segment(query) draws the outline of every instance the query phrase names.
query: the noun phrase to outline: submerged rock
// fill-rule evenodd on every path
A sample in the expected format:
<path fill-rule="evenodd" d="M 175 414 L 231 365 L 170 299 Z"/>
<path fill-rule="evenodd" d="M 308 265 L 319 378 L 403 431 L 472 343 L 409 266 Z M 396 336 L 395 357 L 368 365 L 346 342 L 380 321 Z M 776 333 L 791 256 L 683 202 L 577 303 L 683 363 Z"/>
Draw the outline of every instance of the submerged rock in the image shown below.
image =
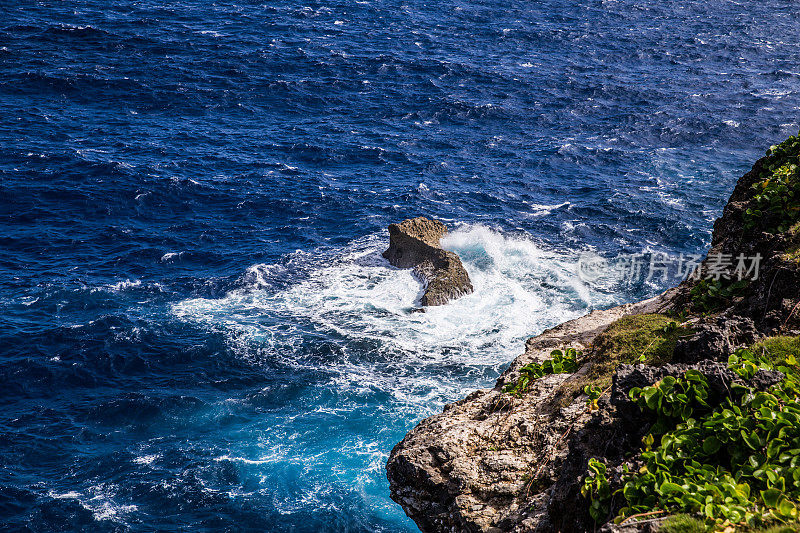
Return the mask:
<path fill-rule="evenodd" d="M 423 306 L 443 305 L 450 300 L 473 292 L 471 281 L 458 256 L 454 253 L 441 248 L 440 239 L 449 231 L 442 222 L 421 217 L 408 219 L 399 224 L 389 225 L 390 245 L 383 255 L 392 265 L 401 268 L 413 268 L 414 273 L 426 286 L 421 302 Z"/>

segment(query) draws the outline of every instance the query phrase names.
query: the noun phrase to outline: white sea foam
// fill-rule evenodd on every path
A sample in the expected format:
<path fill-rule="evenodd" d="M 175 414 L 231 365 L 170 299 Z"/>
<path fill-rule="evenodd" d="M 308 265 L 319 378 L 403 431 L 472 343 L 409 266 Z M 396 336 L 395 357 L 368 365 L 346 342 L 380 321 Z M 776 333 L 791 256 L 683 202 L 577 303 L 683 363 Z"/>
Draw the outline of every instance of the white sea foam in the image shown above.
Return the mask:
<path fill-rule="evenodd" d="M 26 306 L 30 306 L 39 301 L 39 297 L 28 296 L 24 296 L 19 299 L 19 300 L 21 304 Z"/>
<path fill-rule="evenodd" d="M 300 376 L 313 375 L 314 382 L 297 397 L 281 405 L 282 385 L 272 382 L 261 392 L 276 399 L 277 412 L 266 414 L 253 430 L 214 458 L 220 462 L 229 461 L 253 472 L 265 486 L 274 481 L 275 470 L 303 479 L 303 492 L 259 490 L 259 498 L 270 498 L 278 512 L 293 513 L 314 506 L 330 505 L 330 493 L 340 485 L 353 486 L 378 509 L 388 505 L 380 481 L 392 442 L 397 442 L 397 428 L 440 410 L 443 404 L 460 398 L 476 388 L 491 385 L 508 362 L 523 351 L 526 338 L 560 322 L 580 315 L 591 309 L 616 303 L 612 292 L 601 293 L 581 283 L 576 274 L 577 253 L 561 253 L 544 248 L 526 236 L 507 235 L 483 226 L 461 226 L 442 240 L 443 246 L 460 254 L 476 292 L 422 313 L 410 312 L 418 306 L 422 286 L 409 270 L 394 269 L 379 254 L 388 246 L 383 233 L 356 240 L 338 254 L 322 255 L 298 251 L 276 264 L 255 264 L 242 274 L 238 288 L 217 299 L 187 299 L 172 306 L 175 316 L 224 334 L 232 350 L 257 368 L 261 363 L 280 364 Z M 219 402 L 220 417 L 241 400 Z"/>
<path fill-rule="evenodd" d="M 96 520 L 102 520 L 123 521 L 126 516 L 137 511 L 138 507 L 134 505 L 119 504 L 115 502 L 116 494 L 118 487 L 112 484 L 99 484 L 87 488 L 87 494 L 74 491 L 63 493 L 49 492 L 48 494 L 51 498 L 58 499 L 70 499 L 75 500 L 85 509 L 91 512 Z"/>
<path fill-rule="evenodd" d="M 455 365 L 463 369 L 492 369 L 488 375 L 494 375 L 524 348 L 524 339 L 562 321 L 579 316 L 591 308 L 613 304 L 612 296 L 595 292 L 575 276 L 575 255 L 548 251 L 524 236 L 507 236 L 483 226 L 467 226 L 450 233 L 441 244 L 461 255 L 476 291 L 443 306 L 427 308 L 425 313 L 410 312 L 418 305 L 422 287 L 409 270 L 393 269 L 379 254 L 386 245 L 384 236 L 375 235 L 356 241 L 336 258 L 321 258 L 299 253 L 288 262 L 296 264 L 310 263 L 305 279 L 276 291 L 271 288 L 288 273 L 284 265 L 252 265 L 242 277 L 243 286 L 218 299 L 189 299 L 172 306 L 177 317 L 226 332 L 243 354 L 254 354 L 247 346 L 267 346 L 267 352 L 289 364 L 308 365 L 293 355 L 293 349 L 303 344 L 305 338 L 322 336 L 335 339 L 343 347 L 341 360 L 324 362 L 333 382 L 349 390 L 377 386 L 403 403 L 443 402 L 477 386 L 487 384 L 486 378 L 479 382 L 444 376 L 435 369 Z M 366 350 L 380 352 L 378 359 L 357 353 Z"/>
<path fill-rule="evenodd" d="M 565 202 L 557 204 L 530 204 L 531 212 L 531 216 L 537 217 L 540 216 L 544 216 L 552 214 L 553 211 L 560 208 L 571 205 L 569 201 L 565 201 Z"/>
<path fill-rule="evenodd" d="M 132 460 L 135 464 L 144 465 L 149 465 L 153 463 L 153 462 L 161 457 L 160 454 L 151 454 L 149 455 L 145 455 L 136 457 Z"/>
<path fill-rule="evenodd" d="M 49 492 L 49 496 L 56 499 L 78 499 L 81 495 L 74 491 L 70 491 L 65 493 L 61 493 Z"/>
<path fill-rule="evenodd" d="M 102 288 L 114 292 L 118 292 L 127 289 L 141 286 L 141 280 L 124 280 L 116 283 L 107 285 Z"/>

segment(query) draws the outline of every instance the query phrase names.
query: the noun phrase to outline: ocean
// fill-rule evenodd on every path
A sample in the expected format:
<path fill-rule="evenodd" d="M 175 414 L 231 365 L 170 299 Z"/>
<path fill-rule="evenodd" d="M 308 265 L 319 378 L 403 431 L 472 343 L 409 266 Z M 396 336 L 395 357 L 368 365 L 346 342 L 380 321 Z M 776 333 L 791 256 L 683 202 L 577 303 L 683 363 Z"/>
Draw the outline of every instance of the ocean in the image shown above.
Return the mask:
<path fill-rule="evenodd" d="M 678 281 L 657 279 L 609 284 L 586 282 L 575 273 L 578 256 L 588 251 L 608 257 L 637 253 L 702 254 L 735 181 L 771 145 L 798 131 L 800 103 L 800 12 L 793 1 L 510 0 L 402 1 L 36 1 L 0 0 L 0 529 L 4 531 L 132 531 L 410 532 L 418 529 L 390 499 L 384 466 L 390 450 L 416 423 L 477 388 L 490 386 L 533 334 L 590 311 L 655 295 Z M 417 215 L 439 218 L 452 228 L 442 245 L 462 256 L 476 292 L 425 313 L 412 313 L 422 288 L 409 271 L 394 269 L 379 255 L 388 245 L 387 225 Z"/>

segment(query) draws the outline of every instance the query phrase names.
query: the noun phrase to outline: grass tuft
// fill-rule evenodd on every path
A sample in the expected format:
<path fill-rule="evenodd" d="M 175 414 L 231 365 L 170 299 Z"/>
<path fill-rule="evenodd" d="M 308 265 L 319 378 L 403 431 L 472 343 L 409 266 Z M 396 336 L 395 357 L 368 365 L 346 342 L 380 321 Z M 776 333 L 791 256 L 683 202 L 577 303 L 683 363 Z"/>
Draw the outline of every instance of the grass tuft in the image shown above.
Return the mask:
<path fill-rule="evenodd" d="M 660 365 L 671 361 L 678 337 L 686 334 L 687 330 L 679 326 L 673 319 L 663 314 L 643 314 L 626 316 L 613 323 L 596 338 L 591 352 L 583 362 L 585 367 L 561 384 L 554 393 L 551 405 L 558 408 L 567 406 L 589 386 L 604 390 L 611 385 L 613 373 L 620 364 L 642 363 L 652 365 Z"/>
<path fill-rule="evenodd" d="M 788 359 L 790 355 L 800 362 L 800 337 L 792 336 L 775 336 L 766 338 L 754 344 L 751 348 L 752 352 L 765 356 L 772 364 L 777 365 Z"/>
<path fill-rule="evenodd" d="M 705 533 L 708 529 L 708 528 L 705 522 L 697 518 L 684 514 L 680 514 L 669 517 L 658 529 L 658 533 Z"/>

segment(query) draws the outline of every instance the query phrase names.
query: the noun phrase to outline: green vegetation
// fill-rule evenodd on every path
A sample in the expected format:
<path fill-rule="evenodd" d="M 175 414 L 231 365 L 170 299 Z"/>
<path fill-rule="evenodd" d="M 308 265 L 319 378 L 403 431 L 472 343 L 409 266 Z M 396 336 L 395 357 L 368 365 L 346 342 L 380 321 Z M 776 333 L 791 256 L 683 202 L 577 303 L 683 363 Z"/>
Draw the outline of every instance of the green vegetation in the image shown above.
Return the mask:
<path fill-rule="evenodd" d="M 658 529 L 658 533 L 706 533 L 708 530 L 708 524 L 699 518 L 684 514 L 678 514 L 667 518 Z M 748 527 L 734 529 L 743 533 L 797 533 L 800 529 L 800 522 L 792 522 L 792 523 L 772 525 L 763 527 L 753 528 Z"/>
<path fill-rule="evenodd" d="M 688 308 L 680 310 L 674 309 L 667 311 L 667 316 L 671 317 L 677 321 L 677 323 L 681 323 L 685 322 L 689 319 L 690 315 Z"/>
<path fill-rule="evenodd" d="M 785 260 L 791 262 L 796 263 L 800 262 L 800 246 L 797 246 L 790 249 L 780 256 Z"/>
<path fill-rule="evenodd" d="M 796 522 L 785 524 L 780 524 L 761 528 L 746 530 L 752 533 L 797 533 L 800 529 L 800 523 Z"/>
<path fill-rule="evenodd" d="M 762 166 L 758 181 L 752 185 L 754 196 L 744 214 L 745 230 L 753 230 L 757 228 L 768 233 L 784 233 L 800 219 L 800 137 L 793 136 L 776 146 L 772 146 L 767 152 L 767 160 Z"/>
<path fill-rule="evenodd" d="M 627 364 L 639 362 L 650 364 L 662 364 L 670 361 L 673 353 L 678 336 L 686 332 L 673 320 L 665 314 L 643 314 L 626 316 L 620 319 L 607 328 L 596 340 L 595 346 L 598 357 L 595 362 L 601 366 L 613 371 L 619 364 Z"/>
<path fill-rule="evenodd" d="M 598 402 L 603 393 L 601 389 L 591 385 L 586 385 L 582 391 L 587 395 L 587 399 L 586 404 L 588 409 L 591 411 L 595 410 L 599 408 Z"/>
<path fill-rule="evenodd" d="M 566 348 L 563 353 L 561 350 L 554 350 L 550 353 L 551 358 L 546 360 L 541 363 L 529 363 L 520 368 L 520 375 L 515 383 L 510 383 L 505 386 L 503 391 L 519 397 L 523 395 L 532 382 L 546 375 L 561 373 L 573 373 L 577 371 L 579 367 L 577 360 L 583 353 L 573 348 Z"/>
<path fill-rule="evenodd" d="M 690 521 L 687 517 L 670 519 L 661 531 L 695 531 L 700 519 L 706 531 L 747 531 L 766 526 L 787 527 L 797 521 L 800 498 L 800 367 L 797 363 L 800 353 L 800 337 L 774 337 L 760 342 L 749 349 L 739 349 L 729 358 L 728 367 L 747 381 L 760 369 L 775 369 L 784 373 L 784 379 L 766 391 L 756 391 L 744 385 L 731 384 L 729 394 L 716 405 L 709 405 L 708 382 L 702 373 L 690 370 L 679 377 L 666 377 L 649 387 L 632 389 L 628 394 L 642 409 L 656 414 L 657 420 L 643 441 L 644 445 L 638 456 L 641 467 L 637 471 L 624 468 L 621 493 L 626 505 L 619 512 L 618 521 L 631 516 L 649 512 L 688 513 L 698 519 Z M 605 465 L 593 458 L 583 485 L 583 493 L 591 502 L 590 513 L 598 523 L 607 520 L 611 497 Z"/>
<path fill-rule="evenodd" d="M 564 382 L 554 393 L 554 406 L 562 407 L 568 404 L 589 387 L 603 391 L 610 386 L 615 369 L 621 364 L 643 363 L 648 364 L 663 364 L 671 361 L 677 339 L 689 331 L 664 314 L 642 314 L 626 316 L 613 323 L 595 339 L 594 347 L 587 359 L 590 364 L 586 372 L 580 373 Z"/>
<path fill-rule="evenodd" d="M 739 296 L 744 292 L 748 285 L 748 280 L 743 280 L 735 281 L 722 279 L 718 280 L 703 279 L 696 284 L 690 291 L 691 303 L 694 311 L 702 313 L 708 313 L 720 310 L 730 304 L 733 298 Z"/>
<path fill-rule="evenodd" d="M 668 518 L 661 526 L 658 531 L 658 533 L 705 533 L 707 529 L 706 523 L 697 518 L 683 514 L 679 514 Z"/>
<path fill-rule="evenodd" d="M 588 473 L 583 482 L 581 489 L 581 494 L 591 501 L 589 512 L 592 517 L 596 522 L 600 523 L 604 522 L 609 513 L 610 501 L 612 494 L 611 487 L 606 475 L 607 471 L 606 465 L 597 459 L 591 458 L 588 463 Z"/>
<path fill-rule="evenodd" d="M 800 263 L 800 222 L 793 224 L 786 233 L 789 240 L 786 251 L 779 257 L 785 261 L 795 263 Z"/>
<path fill-rule="evenodd" d="M 693 370 L 688 370 L 683 377 L 678 378 L 667 376 L 653 386 L 643 389 L 635 388 L 630 391 L 630 398 L 644 410 L 648 409 L 658 413 L 658 419 L 651 429 L 652 435 L 660 435 L 666 432 L 675 420 L 687 421 L 692 415 L 696 407 L 708 407 L 708 384 L 706 378 L 700 372 Z"/>
<path fill-rule="evenodd" d="M 800 337 L 790 336 L 774 336 L 762 340 L 756 343 L 751 347 L 751 351 L 765 359 L 773 366 L 778 366 L 786 360 L 792 365 L 796 364 L 795 360 L 800 356 Z"/>

